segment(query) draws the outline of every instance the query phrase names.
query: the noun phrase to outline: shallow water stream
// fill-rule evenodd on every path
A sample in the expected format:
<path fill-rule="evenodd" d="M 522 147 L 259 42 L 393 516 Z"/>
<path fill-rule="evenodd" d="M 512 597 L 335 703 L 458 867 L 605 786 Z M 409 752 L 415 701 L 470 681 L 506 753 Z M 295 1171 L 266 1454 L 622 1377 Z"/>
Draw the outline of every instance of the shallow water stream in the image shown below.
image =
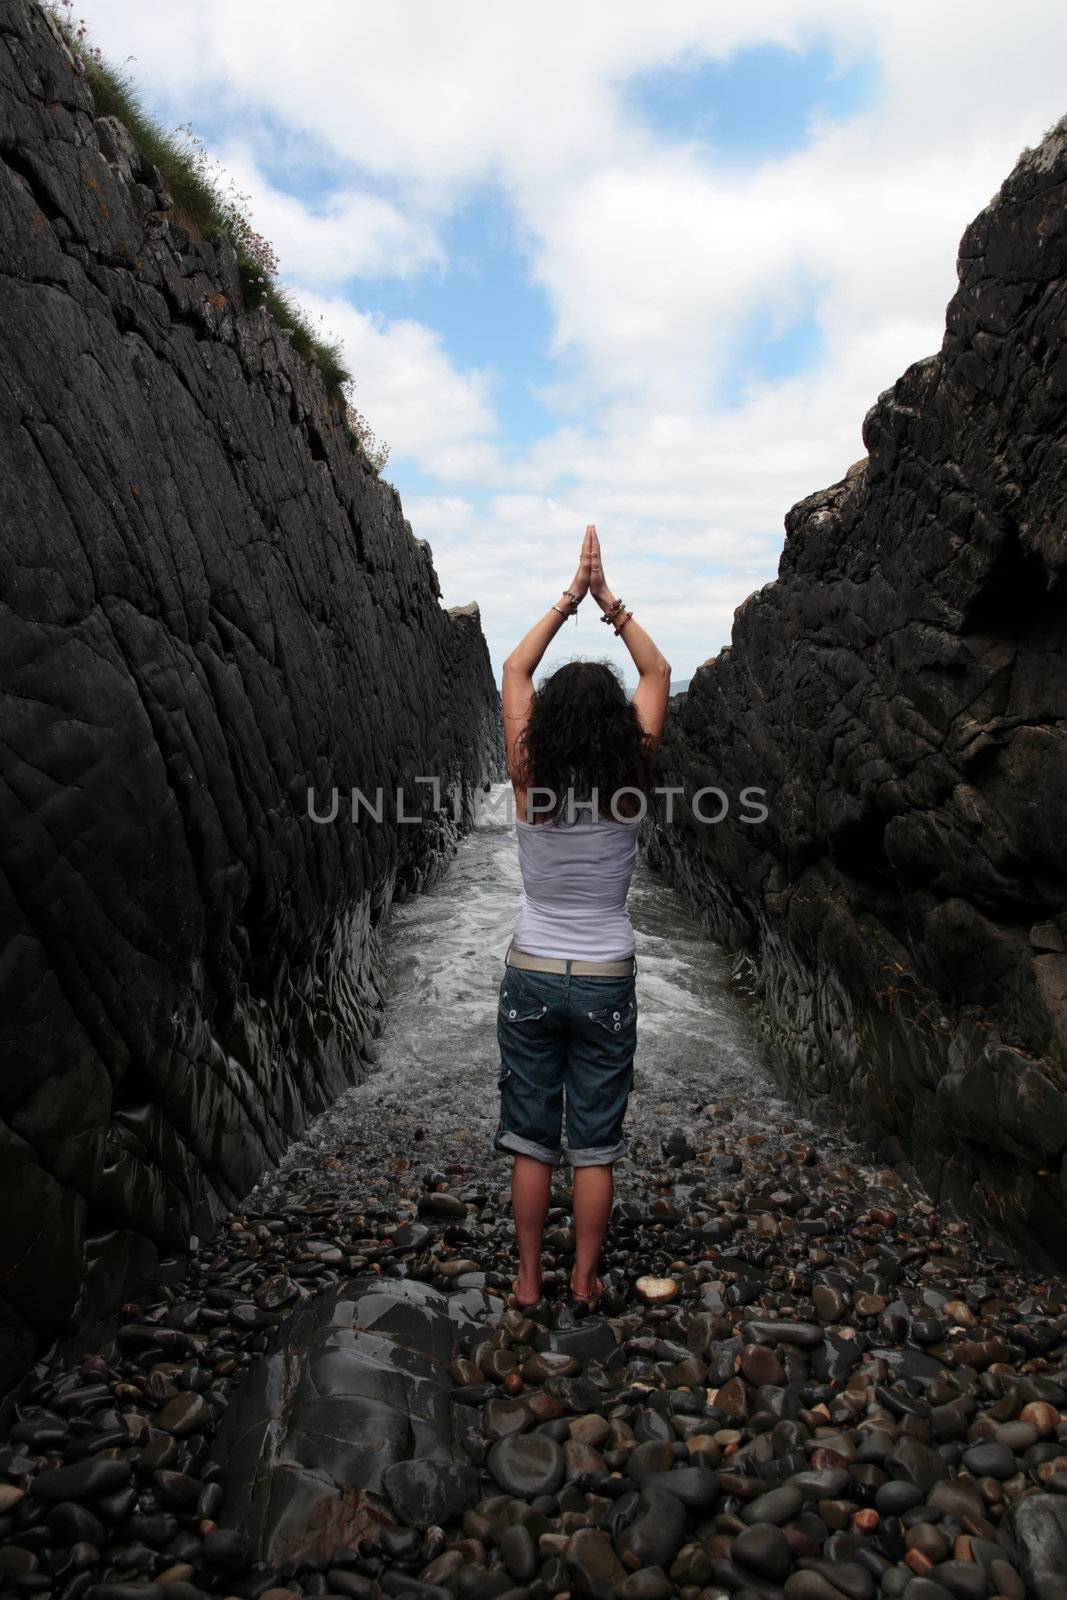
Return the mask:
<path fill-rule="evenodd" d="M 386 938 L 386 1021 L 379 1062 L 365 1083 L 347 1093 L 336 1108 L 404 1108 L 423 1118 L 435 1135 L 460 1129 L 488 1144 L 497 1119 L 499 1054 L 496 1038 L 496 998 L 506 949 L 518 914 L 521 888 L 515 833 L 502 808 L 491 809 L 460 845 L 452 866 L 437 886 L 393 908 Z M 638 952 L 638 1053 L 627 1127 L 635 1157 L 643 1144 L 686 1122 L 696 1108 L 725 1095 L 750 1103 L 754 1113 L 777 1097 L 777 1089 L 758 1056 L 751 1006 L 730 984 L 730 957 L 707 938 L 677 892 L 641 861 L 636 869 L 629 903 Z"/>

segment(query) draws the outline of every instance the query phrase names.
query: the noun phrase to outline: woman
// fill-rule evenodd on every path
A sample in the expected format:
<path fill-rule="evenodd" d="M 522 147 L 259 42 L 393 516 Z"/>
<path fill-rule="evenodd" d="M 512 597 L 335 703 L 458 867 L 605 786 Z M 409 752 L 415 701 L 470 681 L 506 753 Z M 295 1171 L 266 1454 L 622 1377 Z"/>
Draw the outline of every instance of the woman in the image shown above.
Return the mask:
<path fill-rule="evenodd" d="M 541 1247 L 553 1169 L 564 1159 L 572 1165 L 576 1254 L 570 1282 L 572 1303 L 580 1312 L 594 1311 L 604 1289 L 596 1271 L 613 1199 L 612 1163 L 626 1150 L 621 1130 L 632 1080 L 637 1018 L 634 943 L 626 902 L 637 851 L 637 831 L 669 697 L 670 667 L 657 646 L 605 583 L 596 528 L 587 527 L 576 578 L 503 663 L 503 711 L 509 772 L 514 790 L 523 900 L 500 988 L 497 1031 L 501 1050 L 501 1113 L 495 1147 L 514 1154 L 512 1202 L 520 1259 L 511 1302 L 524 1310 L 536 1306 L 542 1291 Z M 561 667 L 534 691 L 533 674 L 565 618 L 575 612 L 588 592 L 626 646 L 640 677 L 630 701 L 615 670 L 604 662 L 576 661 Z"/>

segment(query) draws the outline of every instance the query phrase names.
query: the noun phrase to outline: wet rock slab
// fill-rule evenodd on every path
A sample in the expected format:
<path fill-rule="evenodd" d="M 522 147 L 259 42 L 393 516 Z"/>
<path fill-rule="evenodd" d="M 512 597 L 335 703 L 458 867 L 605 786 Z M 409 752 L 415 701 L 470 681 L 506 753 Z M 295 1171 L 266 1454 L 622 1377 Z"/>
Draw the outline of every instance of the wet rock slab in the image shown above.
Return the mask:
<path fill-rule="evenodd" d="M 273 1563 L 322 1557 L 392 1522 L 392 1508 L 418 1517 L 419 1504 L 434 1510 L 459 1509 L 469 1496 L 463 1475 L 426 1473 L 421 1478 L 390 1470 L 413 1460 L 452 1468 L 457 1456 L 452 1385 L 447 1369 L 457 1334 L 474 1326 L 465 1301 L 442 1295 L 427 1284 L 367 1276 L 354 1279 L 292 1315 L 279 1330 L 279 1348 L 260 1360 L 233 1397 L 216 1440 L 214 1458 L 223 1464 L 223 1524 L 244 1530 L 258 1559 Z"/>

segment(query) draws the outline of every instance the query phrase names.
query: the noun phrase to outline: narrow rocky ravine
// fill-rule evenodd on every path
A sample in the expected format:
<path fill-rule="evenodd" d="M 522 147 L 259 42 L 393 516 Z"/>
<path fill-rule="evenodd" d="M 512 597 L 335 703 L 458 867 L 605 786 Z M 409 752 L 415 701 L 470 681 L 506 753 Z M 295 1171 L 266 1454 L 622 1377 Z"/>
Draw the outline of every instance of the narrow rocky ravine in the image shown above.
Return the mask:
<path fill-rule="evenodd" d="M 388 936 L 388 1009 L 372 1078 L 344 1094 L 193 1259 L 188 1275 L 133 1305 L 82 1348 L 39 1364 L 10 1420 L 0 1452 L 0 1571 L 6 1592 L 94 1600 L 315 1596 L 598 1596 L 768 1599 L 1050 1600 L 1067 1592 L 1067 1331 L 1062 1285 L 1013 1267 L 834 1132 L 796 1119 L 755 1060 L 755 1020 L 728 984 L 728 957 L 704 939 L 673 891 L 642 867 L 632 895 L 640 962 L 638 1083 L 607 1253 L 604 1314 L 577 1322 L 560 1299 L 573 1241 L 565 1181 L 553 1195 L 545 1302 L 531 1317 L 504 1309 L 513 1263 L 505 1164 L 488 1150 L 496 1109 L 495 994 L 519 885 L 512 835 L 499 823 L 475 829 L 441 884 L 395 909 Z"/>

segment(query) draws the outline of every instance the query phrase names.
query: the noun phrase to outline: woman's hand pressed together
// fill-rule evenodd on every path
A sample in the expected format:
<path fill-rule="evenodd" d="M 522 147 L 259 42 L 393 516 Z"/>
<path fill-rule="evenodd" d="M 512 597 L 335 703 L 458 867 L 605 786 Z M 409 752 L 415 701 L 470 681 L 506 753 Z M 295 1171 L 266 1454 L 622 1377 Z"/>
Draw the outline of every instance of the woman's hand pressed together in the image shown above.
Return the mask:
<path fill-rule="evenodd" d="M 595 525 L 587 526 L 583 551 L 583 562 L 587 570 L 587 583 L 588 591 L 602 610 L 607 610 L 614 602 L 614 598 L 607 584 L 603 569 L 601 549 Z"/>
<path fill-rule="evenodd" d="M 587 525 L 580 553 L 578 569 L 569 586 L 569 591 L 580 603 L 590 591 L 590 577 L 592 565 L 592 548 L 596 538 L 596 531 L 594 525 Z"/>

